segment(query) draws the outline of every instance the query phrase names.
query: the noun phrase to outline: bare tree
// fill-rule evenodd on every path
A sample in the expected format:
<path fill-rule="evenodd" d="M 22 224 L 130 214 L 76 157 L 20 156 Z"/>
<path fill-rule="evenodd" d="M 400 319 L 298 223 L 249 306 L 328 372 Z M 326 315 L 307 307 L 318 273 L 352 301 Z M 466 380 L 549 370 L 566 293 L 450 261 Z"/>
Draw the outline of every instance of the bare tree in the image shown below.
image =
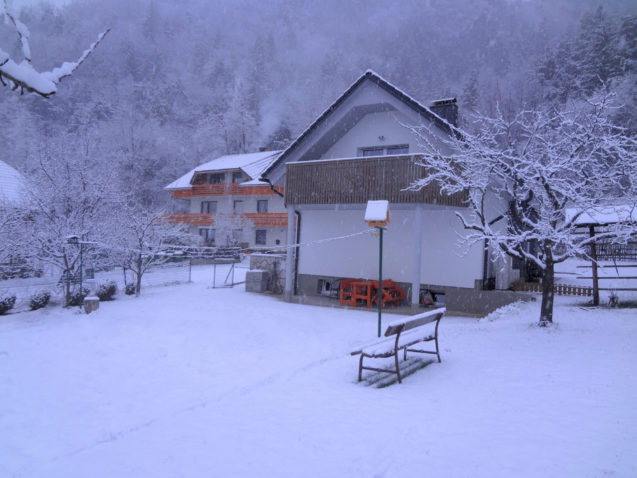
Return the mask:
<path fill-rule="evenodd" d="M 144 209 L 137 204 L 131 202 L 130 206 L 122 205 L 116 209 L 116 217 L 112 218 L 113 229 L 108 233 L 109 248 L 116 264 L 122 267 L 124 272 L 131 271 L 135 277 L 135 290 L 136 296 L 140 295 L 143 276 L 150 267 L 167 262 L 173 257 L 169 252 L 181 246 L 188 246 L 194 238 L 184 231 L 183 225 L 171 224 L 167 219 L 167 215 L 162 212 L 151 212 Z"/>
<path fill-rule="evenodd" d="M 4 86 L 11 84 L 12 89 L 35 93 L 44 97 L 48 97 L 56 93 L 59 82 L 64 78 L 71 75 L 86 59 L 95 49 L 109 31 L 109 28 L 100 34 L 95 42 L 89 46 L 75 62 L 65 62 L 50 71 L 39 72 L 33 67 L 30 43 L 29 39 L 30 35 L 28 28 L 8 10 L 7 0 L 3 0 L 0 6 L 0 16 L 15 32 L 20 42 L 23 60 L 19 62 L 14 61 L 7 53 L 0 48 L 0 82 Z"/>
<path fill-rule="evenodd" d="M 411 189 L 418 189 L 431 184 L 439 184 L 442 193 L 466 192 L 471 214 L 457 213 L 467 233 L 464 240 L 471 244 L 485 240 L 500 253 L 534 263 L 543 273 L 542 299 L 540 325 L 552 323 L 554 294 L 554 265 L 571 257 L 588 255 L 591 242 L 599 239 L 622 240 L 635 231 L 634 224 L 617 224 L 594 238 L 576 233 L 578 219 L 586 212 L 605 206 L 635 203 L 637 184 L 637 141 L 621 128 L 613 125 L 608 116 L 610 96 L 606 94 L 572 110 L 543 109 L 522 111 L 507 120 L 500 112 L 494 117 L 478 116 L 475 135 L 458 129 L 449 141 L 452 153 L 430 140 L 431 136 L 422 128 L 413 128 L 420 136 L 425 153 L 420 164 L 426 168 L 424 178 L 411 185 Z M 575 212 L 566 215 L 567 208 Z"/>

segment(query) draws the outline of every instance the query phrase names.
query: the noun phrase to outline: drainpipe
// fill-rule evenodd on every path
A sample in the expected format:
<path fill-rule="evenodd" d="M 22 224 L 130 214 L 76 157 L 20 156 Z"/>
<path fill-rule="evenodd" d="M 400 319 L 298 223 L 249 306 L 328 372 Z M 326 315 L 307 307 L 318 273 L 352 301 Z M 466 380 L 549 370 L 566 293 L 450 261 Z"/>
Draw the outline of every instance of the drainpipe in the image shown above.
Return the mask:
<path fill-rule="evenodd" d="M 284 197 L 284 194 L 280 193 L 271 182 L 269 179 L 261 177 L 260 180 L 266 182 L 269 186 L 272 191 L 277 195 L 282 198 Z"/>
<path fill-rule="evenodd" d="M 297 295 L 298 291 L 298 268 L 299 263 L 300 247 L 296 247 L 295 254 L 294 268 L 293 272 L 294 278 L 294 295 Z M 300 244 L 301 219 L 301 213 L 298 211 L 294 211 L 296 218 L 296 244 Z"/>

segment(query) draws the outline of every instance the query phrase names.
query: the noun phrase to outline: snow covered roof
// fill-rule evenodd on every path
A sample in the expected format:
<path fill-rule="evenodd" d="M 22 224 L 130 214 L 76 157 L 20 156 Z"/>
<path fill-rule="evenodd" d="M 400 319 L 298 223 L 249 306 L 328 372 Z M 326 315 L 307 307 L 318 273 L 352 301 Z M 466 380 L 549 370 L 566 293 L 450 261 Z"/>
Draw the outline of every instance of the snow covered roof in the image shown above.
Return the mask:
<path fill-rule="evenodd" d="M 0 161 L 0 202 L 6 201 L 12 204 L 16 204 L 22 202 L 24 198 L 25 181 L 22 175 L 18 171 L 1 160 Z"/>
<path fill-rule="evenodd" d="M 637 207 L 628 205 L 619 205 L 615 206 L 607 206 L 585 211 L 576 219 L 576 224 L 581 226 L 590 225 L 604 225 L 631 222 L 637 222 Z M 566 219 L 569 221 L 582 210 L 574 208 L 570 208 L 566 210 Z"/>
<path fill-rule="evenodd" d="M 279 155 L 281 151 L 266 151 L 253 153 L 226 155 L 222 156 L 202 164 L 182 176 L 165 187 L 170 190 L 177 189 L 187 189 L 192 187 L 192 180 L 195 174 L 201 172 L 210 172 L 240 169 L 252 180 L 247 182 L 252 184 L 241 183 L 244 185 L 260 185 L 265 184 L 257 180 L 263 172 Z"/>
<path fill-rule="evenodd" d="M 367 204 L 364 221 L 387 221 L 388 217 L 389 203 L 387 200 L 369 200 Z"/>
<path fill-rule="evenodd" d="M 370 80 L 374 83 L 399 99 L 426 118 L 431 121 L 438 127 L 447 133 L 457 132 L 456 127 L 437 114 L 428 107 L 416 100 L 394 85 L 386 80 L 373 70 L 369 69 L 360 77 L 342 94 L 304 131 L 296 138 L 262 174 L 267 175 L 276 165 L 282 161 L 317 127 L 341 104 L 366 80 Z"/>

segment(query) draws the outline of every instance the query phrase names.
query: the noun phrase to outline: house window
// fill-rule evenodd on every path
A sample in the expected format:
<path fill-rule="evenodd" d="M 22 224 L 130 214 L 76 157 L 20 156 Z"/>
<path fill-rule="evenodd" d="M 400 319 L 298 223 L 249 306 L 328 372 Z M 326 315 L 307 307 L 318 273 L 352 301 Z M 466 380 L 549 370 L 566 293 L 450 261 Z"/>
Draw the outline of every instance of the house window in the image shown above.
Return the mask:
<path fill-rule="evenodd" d="M 241 182 L 243 179 L 243 173 L 240 171 L 236 171 L 232 173 L 232 182 L 235 183 Z"/>
<path fill-rule="evenodd" d="M 377 156 L 390 155 L 409 154 L 409 145 L 393 145 L 391 146 L 379 146 L 359 148 L 359 155 L 364 157 L 369 156 Z"/>
<path fill-rule="evenodd" d="M 208 183 L 211 184 L 219 184 L 224 182 L 225 180 L 225 173 L 211 173 L 209 174 Z"/>
<path fill-rule="evenodd" d="M 199 234 L 202 238 L 205 244 L 208 245 L 214 245 L 215 243 L 215 229 L 201 228 L 199 230 Z"/>
<path fill-rule="evenodd" d="M 362 156 L 380 156 L 384 155 L 385 149 L 386 148 L 362 148 Z"/>
<path fill-rule="evenodd" d="M 242 213 L 244 209 L 243 208 L 243 200 L 234 200 L 233 205 L 233 212 L 236 213 Z"/>
<path fill-rule="evenodd" d="M 386 154 L 389 155 L 408 154 L 409 152 L 409 146 L 407 145 L 397 145 L 395 146 L 388 146 L 386 149 Z"/>
<path fill-rule="evenodd" d="M 201 213 L 204 214 L 216 213 L 217 211 L 217 201 L 202 201 L 201 204 Z"/>
<path fill-rule="evenodd" d="M 256 230 L 255 233 L 255 244 L 258 245 L 266 245 L 266 230 Z"/>
<path fill-rule="evenodd" d="M 268 200 L 258 200 L 257 203 L 257 212 L 260 213 L 267 213 L 268 211 Z"/>

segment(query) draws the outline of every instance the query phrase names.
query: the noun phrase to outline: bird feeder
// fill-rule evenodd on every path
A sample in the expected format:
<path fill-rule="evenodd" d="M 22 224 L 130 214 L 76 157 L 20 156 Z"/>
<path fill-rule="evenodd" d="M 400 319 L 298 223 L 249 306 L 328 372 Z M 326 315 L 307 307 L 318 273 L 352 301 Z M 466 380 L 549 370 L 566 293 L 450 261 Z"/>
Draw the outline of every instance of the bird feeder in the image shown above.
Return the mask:
<path fill-rule="evenodd" d="M 389 220 L 389 202 L 386 200 L 369 200 L 367 204 L 365 215 L 365 220 L 370 227 L 375 227 L 382 228 L 386 227 Z"/>

